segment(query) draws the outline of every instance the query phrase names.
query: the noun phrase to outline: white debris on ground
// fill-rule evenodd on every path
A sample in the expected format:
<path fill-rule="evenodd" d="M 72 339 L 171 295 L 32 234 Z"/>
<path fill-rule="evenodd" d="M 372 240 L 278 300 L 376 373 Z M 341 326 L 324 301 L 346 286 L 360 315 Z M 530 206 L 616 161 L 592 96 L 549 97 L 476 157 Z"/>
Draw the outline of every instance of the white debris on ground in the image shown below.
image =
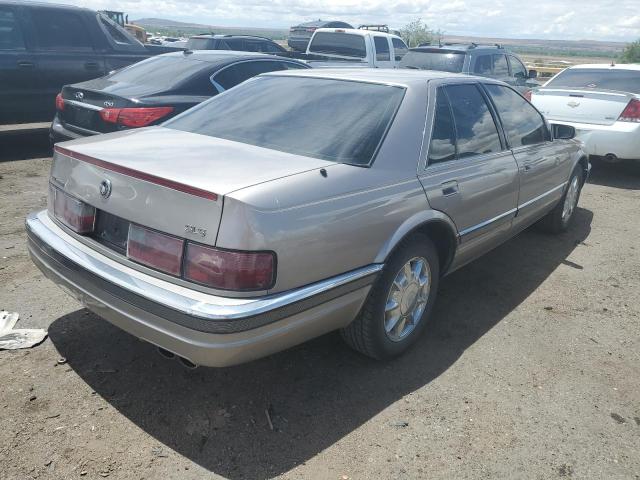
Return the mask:
<path fill-rule="evenodd" d="M 0 311 L 0 350 L 10 350 L 30 348 L 40 343 L 46 338 L 47 334 L 46 330 L 42 329 L 14 329 L 19 317 L 17 312 Z"/>

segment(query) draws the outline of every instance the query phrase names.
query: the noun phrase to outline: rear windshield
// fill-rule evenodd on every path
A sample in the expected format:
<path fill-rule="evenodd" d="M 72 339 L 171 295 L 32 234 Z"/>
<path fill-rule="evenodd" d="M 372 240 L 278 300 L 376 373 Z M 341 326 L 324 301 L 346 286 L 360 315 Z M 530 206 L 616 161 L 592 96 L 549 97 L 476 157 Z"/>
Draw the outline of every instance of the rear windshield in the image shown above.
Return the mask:
<path fill-rule="evenodd" d="M 270 75 L 249 80 L 163 124 L 166 127 L 225 139 L 280 151 L 342 163 L 365 165 L 370 163 L 404 95 L 404 89 L 399 87 L 338 80 L 297 77 L 275 76 Z"/>
<path fill-rule="evenodd" d="M 400 68 L 414 68 L 428 70 L 435 70 L 456 73 L 462 72 L 465 56 L 464 52 L 421 51 L 411 50 L 403 57 L 400 63 Z"/>
<path fill-rule="evenodd" d="M 204 50 L 208 49 L 208 44 L 209 46 L 210 39 L 204 38 L 190 38 L 187 42 L 186 47 L 187 49 L 192 50 Z"/>
<path fill-rule="evenodd" d="M 600 89 L 620 91 L 635 93 L 640 93 L 640 71 L 613 69 L 577 69 L 567 69 L 554 77 L 546 86 L 556 88 L 575 88 Z"/>
<path fill-rule="evenodd" d="M 349 57 L 362 58 L 366 58 L 366 48 L 363 36 L 345 33 L 335 32 L 319 32 L 315 34 L 309 47 L 309 52 L 320 54 L 324 54 L 337 55 Z"/>
<path fill-rule="evenodd" d="M 193 75 L 206 68 L 207 64 L 203 62 L 190 59 L 184 56 L 158 56 L 147 59 L 118 71 L 108 76 L 108 80 L 139 85 L 140 84 L 149 85 L 157 87 L 171 87 L 179 84 L 183 81 L 188 79 Z"/>

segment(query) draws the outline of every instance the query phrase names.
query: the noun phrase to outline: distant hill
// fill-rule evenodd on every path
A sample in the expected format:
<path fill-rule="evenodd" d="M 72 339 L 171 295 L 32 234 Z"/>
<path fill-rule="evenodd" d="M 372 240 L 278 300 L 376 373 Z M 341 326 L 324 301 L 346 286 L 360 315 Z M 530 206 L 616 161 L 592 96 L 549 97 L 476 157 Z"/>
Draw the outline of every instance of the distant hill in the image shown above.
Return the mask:
<path fill-rule="evenodd" d="M 193 23 L 175 21 L 166 19 L 150 18 L 143 18 L 138 20 L 134 20 L 131 22 L 143 27 L 150 33 L 160 32 L 162 35 L 177 36 L 188 36 L 201 33 L 234 34 L 244 34 L 261 36 L 277 40 L 285 40 L 288 34 L 288 29 L 267 28 L 245 27 L 226 27 Z"/>

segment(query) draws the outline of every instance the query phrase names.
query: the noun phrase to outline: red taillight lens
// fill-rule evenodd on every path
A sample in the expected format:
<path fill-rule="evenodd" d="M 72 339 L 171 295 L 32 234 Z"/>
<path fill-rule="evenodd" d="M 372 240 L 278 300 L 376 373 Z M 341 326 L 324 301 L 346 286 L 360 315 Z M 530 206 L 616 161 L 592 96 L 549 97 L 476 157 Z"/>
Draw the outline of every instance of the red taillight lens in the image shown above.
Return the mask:
<path fill-rule="evenodd" d="M 108 123 L 117 123 L 118 117 L 119 114 L 121 109 L 115 108 L 106 108 L 101 110 L 100 110 L 99 114 L 103 121 L 107 122 Z"/>
<path fill-rule="evenodd" d="M 532 90 L 528 90 L 523 94 L 524 98 L 531 102 L 532 98 L 532 94 L 533 92 Z"/>
<path fill-rule="evenodd" d="M 275 257 L 273 253 L 265 252 L 238 252 L 222 250 L 197 244 L 187 243 L 185 259 L 184 279 L 215 288 L 230 290 L 264 290 L 272 287 L 275 279 Z"/>
<path fill-rule="evenodd" d="M 166 116 L 174 110 L 173 107 L 143 107 L 139 108 L 106 108 L 100 111 L 100 115 L 104 122 L 113 123 L 133 128 L 137 128 L 146 126 Z"/>
<path fill-rule="evenodd" d="M 51 193 L 51 199 L 53 206 L 53 212 L 55 217 L 64 224 L 76 232 L 81 234 L 90 233 L 94 228 L 96 212 L 95 208 L 75 198 L 50 185 Z"/>
<path fill-rule="evenodd" d="M 65 107 L 65 103 L 61 93 L 59 93 L 56 97 L 55 101 L 56 109 L 56 110 L 61 111 L 63 111 Z"/>
<path fill-rule="evenodd" d="M 127 257 L 134 261 L 150 267 L 179 277 L 181 269 L 184 240 L 139 226 L 134 224 L 130 224 L 128 237 L 127 252 Z"/>
<path fill-rule="evenodd" d="M 627 105 L 623 111 L 617 121 L 629 122 L 633 122 L 640 123 L 640 100 L 636 99 L 632 99 Z"/>

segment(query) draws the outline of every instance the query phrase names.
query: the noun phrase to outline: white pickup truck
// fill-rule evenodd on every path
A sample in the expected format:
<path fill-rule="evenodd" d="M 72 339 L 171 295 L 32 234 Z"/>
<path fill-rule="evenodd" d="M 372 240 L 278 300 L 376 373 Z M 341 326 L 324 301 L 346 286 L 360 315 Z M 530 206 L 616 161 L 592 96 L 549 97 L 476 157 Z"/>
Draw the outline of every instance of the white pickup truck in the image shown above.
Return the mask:
<path fill-rule="evenodd" d="M 334 67 L 338 66 L 351 67 L 397 68 L 401 59 L 408 51 L 408 47 L 401 38 L 395 35 L 379 31 L 362 29 L 324 28 L 320 28 L 315 31 L 307 47 L 306 56 L 307 62 L 314 67 Z"/>

